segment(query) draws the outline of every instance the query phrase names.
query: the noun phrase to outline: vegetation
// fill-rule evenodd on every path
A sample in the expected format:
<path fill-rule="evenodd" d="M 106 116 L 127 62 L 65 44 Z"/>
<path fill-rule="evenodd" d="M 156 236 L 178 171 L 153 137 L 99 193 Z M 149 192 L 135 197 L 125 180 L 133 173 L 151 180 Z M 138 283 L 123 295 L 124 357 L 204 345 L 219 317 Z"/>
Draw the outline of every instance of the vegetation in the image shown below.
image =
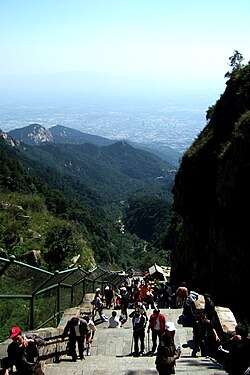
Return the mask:
<path fill-rule="evenodd" d="M 231 71 L 228 71 L 225 75 L 226 78 L 231 78 L 233 74 L 237 72 L 244 67 L 244 64 L 241 62 L 244 60 L 243 56 L 239 51 L 235 50 L 233 55 L 229 58 L 230 62 L 228 65 L 231 67 Z"/>
<path fill-rule="evenodd" d="M 129 204 L 125 212 L 124 219 L 125 228 L 131 233 L 133 233 L 144 240 L 151 243 L 153 246 L 160 247 L 164 230 L 167 227 L 171 220 L 172 214 L 172 207 L 171 203 L 161 198 L 157 197 L 152 197 L 144 196 L 137 199 L 132 199 Z"/>
<path fill-rule="evenodd" d="M 250 159 L 249 155 L 250 139 L 250 63 L 244 66 L 242 62 L 242 55 L 237 50 L 230 60 L 231 69 L 225 91 L 212 108 L 208 112 L 208 123 L 184 155 L 177 173 L 173 189 L 174 197 L 173 209 L 175 213 L 165 242 L 166 246 L 172 253 L 171 261 L 172 281 L 176 284 L 185 279 L 190 287 L 199 288 L 204 292 L 209 290 L 213 296 L 214 301 L 217 305 L 230 307 L 239 321 L 249 320 L 244 303 L 245 297 L 244 285 L 248 284 L 250 260 L 248 226 L 248 218 L 250 207 L 249 191 L 250 187 L 248 176 L 250 172 Z"/>
<path fill-rule="evenodd" d="M 111 267 L 131 267 L 136 259 L 152 241 L 154 254 L 159 253 L 159 242 L 155 241 L 153 228 L 150 238 L 145 238 L 142 234 L 127 230 L 123 232 L 121 228 L 123 220 L 123 211 L 129 196 L 140 197 L 145 196 L 144 201 L 150 200 L 151 194 L 160 197 L 171 197 L 172 177 L 157 178 L 161 173 L 167 175 L 167 164 L 148 152 L 135 150 L 132 146 L 122 143 L 105 147 L 99 147 L 92 145 L 59 145 L 9 147 L 0 139 L 0 205 L 0 248 L 7 257 L 13 254 L 20 260 L 27 260 L 27 254 L 35 249 L 39 256 L 39 265 L 51 271 L 66 269 L 77 258 L 77 263 L 85 269 L 93 268 L 96 263 Z M 152 266 L 144 260 L 143 267 Z M 147 227 L 152 224 L 155 229 L 152 218 Z M 162 262 L 165 258 L 160 256 Z M 153 260 L 148 258 L 149 263 Z"/>

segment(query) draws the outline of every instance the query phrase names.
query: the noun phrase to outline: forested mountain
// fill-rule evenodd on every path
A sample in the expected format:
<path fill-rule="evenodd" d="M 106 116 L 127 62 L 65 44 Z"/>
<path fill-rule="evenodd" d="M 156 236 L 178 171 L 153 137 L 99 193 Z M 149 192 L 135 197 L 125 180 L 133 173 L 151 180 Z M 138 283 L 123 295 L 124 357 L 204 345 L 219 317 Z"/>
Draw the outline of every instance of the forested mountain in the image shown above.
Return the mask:
<path fill-rule="evenodd" d="M 73 145 L 69 144 L 48 144 L 33 147 L 27 146 L 20 148 L 20 157 L 31 167 L 34 173 L 45 178 L 56 188 L 66 191 L 68 185 L 65 179 L 70 179 L 74 183 L 85 187 L 82 191 L 76 187 L 76 191 L 69 192 L 67 194 L 76 195 L 81 199 L 81 195 L 89 199 L 84 192 L 87 188 L 89 197 L 91 191 L 102 198 L 103 202 L 114 202 L 126 198 L 129 193 L 141 194 L 147 191 L 154 192 L 157 194 L 164 194 L 166 198 L 171 199 L 171 192 L 174 176 L 173 167 L 166 162 L 152 154 L 144 151 L 136 149 L 124 142 L 118 142 L 112 145 L 99 147 L 92 144 Z M 61 175 L 55 179 L 54 173 Z"/>
<path fill-rule="evenodd" d="M 87 143 L 79 145 L 47 143 L 37 146 L 32 146 L 15 141 L 5 133 L 0 133 L 1 164 L 0 171 L 0 200 L 1 204 L 0 229 L 0 250 L 7 256 L 14 254 L 21 260 L 25 260 L 28 252 L 35 249 L 39 252 L 40 262 L 45 268 L 51 269 L 67 267 L 72 263 L 74 258 L 79 255 L 77 263 L 87 268 L 96 263 L 117 267 L 131 267 L 136 259 L 140 259 L 136 264 L 140 266 L 141 253 L 149 246 L 151 256 L 160 251 L 142 238 L 124 229 L 122 216 L 130 198 L 142 197 L 146 200 L 154 196 L 172 202 L 171 192 L 174 176 L 171 165 L 152 154 L 135 148 L 122 141 L 108 146 L 99 146 Z M 147 268 L 144 255 L 142 266 Z M 34 238 L 32 234 L 37 233 Z"/>
<path fill-rule="evenodd" d="M 11 137 L 19 141 L 29 145 L 39 145 L 47 143 L 74 144 L 79 144 L 90 143 L 99 146 L 107 146 L 116 143 L 117 141 L 95 135 L 90 134 L 64 126 L 58 125 L 48 128 L 48 129 L 38 124 L 31 124 L 31 125 L 21 128 L 14 129 L 8 132 Z M 149 152 L 168 162 L 176 169 L 179 165 L 180 153 L 172 147 L 162 146 L 161 142 L 151 142 L 147 144 L 134 142 L 124 140 L 129 144 L 135 148 L 144 150 Z"/>
<path fill-rule="evenodd" d="M 225 91 L 215 105 L 210 107 L 207 113 L 208 124 L 184 155 L 174 184 L 174 208 L 176 215 L 172 224 L 172 230 L 167 247 L 173 249 L 172 262 L 172 278 L 175 283 L 185 280 L 192 287 L 211 292 L 216 303 L 230 307 L 237 314 L 242 317 L 246 316 L 246 287 L 249 282 L 250 256 L 249 245 L 250 179 L 250 64 L 245 66 L 235 65 L 233 70 L 229 75 Z"/>
<path fill-rule="evenodd" d="M 37 145 L 48 142 L 57 143 L 77 144 L 90 143 L 101 146 L 111 144 L 116 142 L 96 135 L 89 134 L 74 129 L 59 125 L 54 126 L 48 129 L 38 124 L 32 124 L 25 127 L 21 128 L 14 129 L 8 132 L 11 137 L 22 142 L 26 144 L 33 145 Z"/>

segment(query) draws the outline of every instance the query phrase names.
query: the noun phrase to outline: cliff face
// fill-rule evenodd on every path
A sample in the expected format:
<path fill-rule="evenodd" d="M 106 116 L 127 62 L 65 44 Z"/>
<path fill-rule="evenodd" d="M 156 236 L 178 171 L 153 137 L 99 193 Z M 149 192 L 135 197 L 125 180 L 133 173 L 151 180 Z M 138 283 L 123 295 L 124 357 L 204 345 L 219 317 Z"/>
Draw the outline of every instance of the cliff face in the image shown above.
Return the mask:
<path fill-rule="evenodd" d="M 228 82 L 224 93 L 215 105 L 210 121 L 183 157 L 179 170 L 176 176 L 174 188 L 174 209 L 177 215 L 174 226 L 176 240 L 173 247 L 172 272 L 172 279 L 176 283 L 184 279 L 190 286 L 199 288 L 203 291 L 211 291 L 216 304 L 228 306 L 241 317 L 245 308 L 250 268 L 250 126 L 250 64 L 234 73 Z"/>

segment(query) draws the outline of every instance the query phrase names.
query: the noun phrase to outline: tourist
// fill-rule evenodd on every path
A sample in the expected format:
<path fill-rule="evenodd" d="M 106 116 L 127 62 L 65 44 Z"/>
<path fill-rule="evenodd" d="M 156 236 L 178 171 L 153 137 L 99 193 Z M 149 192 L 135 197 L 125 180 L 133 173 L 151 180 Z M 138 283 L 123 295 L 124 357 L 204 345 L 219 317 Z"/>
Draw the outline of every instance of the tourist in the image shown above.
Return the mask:
<path fill-rule="evenodd" d="M 114 292 L 112 288 L 113 287 L 106 286 L 104 290 L 105 301 L 106 303 L 106 308 L 109 309 L 112 307 L 112 302 L 114 298 Z"/>
<path fill-rule="evenodd" d="M 109 324 L 108 328 L 120 328 L 121 326 L 121 322 L 117 315 L 117 312 L 116 311 L 112 311 L 112 314 L 110 318 L 109 319 Z"/>
<path fill-rule="evenodd" d="M 147 292 L 150 291 L 151 288 L 149 283 L 146 280 L 144 284 L 143 282 L 142 285 L 140 287 L 140 297 L 139 297 L 141 301 L 142 302 L 146 304 L 147 306 Z"/>
<path fill-rule="evenodd" d="M 108 319 L 103 312 L 103 304 L 102 299 L 100 295 L 100 288 L 97 288 L 95 293 L 94 300 L 94 305 L 96 309 L 98 312 L 100 318 L 103 322 L 107 322 L 108 320 Z"/>
<path fill-rule="evenodd" d="M 177 350 L 174 342 L 174 338 L 176 330 L 175 326 L 173 322 L 167 322 L 165 326 L 165 331 L 162 335 L 158 347 L 156 359 L 155 364 L 156 364 L 156 368 L 160 375 L 168 375 L 175 374 L 175 369 L 176 361 L 180 356 L 180 349 Z"/>
<path fill-rule="evenodd" d="M 161 284 L 161 288 L 159 292 L 163 300 L 163 307 L 169 308 L 173 306 L 173 299 L 172 301 L 173 295 L 171 286 L 167 281 L 165 284 Z"/>
<path fill-rule="evenodd" d="M 152 354 L 156 354 L 157 342 L 157 338 L 160 340 L 161 335 L 164 333 L 165 329 L 165 319 L 164 315 L 160 313 L 160 310 L 156 308 L 157 309 L 154 309 L 149 319 L 148 334 L 149 334 L 150 329 L 152 332 Z"/>
<path fill-rule="evenodd" d="M 241 325 L 237 325 L 235 329 L 235 335 L 222 345 L 223 349 L 228 351 L 228 355 L 226 356 L 225 369 L 228 374 L 233 375 L 243 375 L 250 365 L 250 342 L 248 338 L 248 328 Z"/>
<path fill-rule="evenodd" d="M 155 298 L 154 294 L 154 290 L 152 288 L 146 292 L 146 300 L 147 298 L 146 302 L 147 308 L 148 310 L 150 305 L 151 309 L 154 309 L 155 307 L 154 298 Z"/>
<path fill-rule="evenodd" d="M 178 308 L 182 308 L 184 305 L 188 296 L 188 290 L 185 282 L 181 282 L 179 287 L 177 289 L 175 293 L 176 297 L 176 307 Z"/>
<path fill-rule="evenodd" d="M 73 363 L 77 360 L 76 347 L 76 341 L 78 345 L 79 356 L 81 360 L 84 358 L 83 351 L 85 338 L 88 337 L 89 332 L 86 320 L 81 319 L 77 317 L 72 317 L 67 323 L 61 337 L 63 341 L 69 332 L 69 352 L 72 358 Z"/>
<path fill-rule="evenodd" d="M 205 302 L 205 306 L 204 313 L 206 314 L 207 318 L 213 322 L 214 322 L 215 312 L 215 305 L 211 298 L 211 295 L 209 293 L 205 293 L 204 296 Z"/>
<path fill-rule="evenodd" d="M 134 356 L 138 356 L 141 354 L 145 354 L 144 350 L 145 348 L 145 334 L 146 320 L 145 316 L 141 314 L 137 311 L 132 319 L 133 332 L 134 348 Z M 139 340 L 140 342 L 140 351 L 139 348 Z"/>
<path fill-rule="evenodd" d="M 127 320 L 128 318 L 128 312 L 129 298 L 129 294 L 126 287 L 124 286 L 120 288 L 121 304 L 121 321 L 123 325 Z"/>
<path fill-rule="evenodd" d="M 186 323 L 190 324 L 192 326 L 194 325 L 196 308 L 195 304 L 199 297 L 199 293 L 197 291 L 191 290 L 193 291 L 190 291 L 188 296 L 185 302 L 183 309 L 183 316 L 185 317 L 186 321 Z"/>
<path fill-rule="evenodd" d="M 138 312 L 143 315 L 144 315 L 147 321 L 148 321 L 147 310 L 145 304 L 141 303 L 143 302 L 137 301 L 135 303 L 135 309 L 133 313 L 133 315 L 137 312 Z"/>
<path fill-rule="evenodd" d="M 196 316 L 194 320 L 193 330 L 194 348 L 192 354 L 193 357 L 196 357 L 197 352 L 201 351 L 201 356 L 208 356 L 213 358 L 217 357 L 218 348 L 220 340 L 214 327 L 212 321 L 208 319 L 206 315 L 202 313 L 202 314 Z"/>
<path fill-rule="evenodd" d="M 88 334 L 86 337 L 86 350 L 87 356 L 90 356 L 91 354 L 90 349 L 91 351 L 91 345 L 93 341 L 95 334 L 95 333 L 97 330 L 96 326 L 93 321 L 89 316 L 84 316 L 83 319 L 84 320 L 87 322 Z"/>
<path fill-rule="evenodd" d="M 7 350 L 8 354 L 7 362 L 4 366 L 4 375 L 13 374 L 13 366 L 15 366 L 17 371 L 18 375 L 44 375 L 41 365 L 40 361 L 38 359 L 39 354 L 38 351 L 39 347 L 45 344 L 44 339 L 38 336 L 30 334 L 24 335 L 21 330 L 18 326 L 13 326 L 10 330 L 9 338 L 13 340 L 8 346 Z"/>

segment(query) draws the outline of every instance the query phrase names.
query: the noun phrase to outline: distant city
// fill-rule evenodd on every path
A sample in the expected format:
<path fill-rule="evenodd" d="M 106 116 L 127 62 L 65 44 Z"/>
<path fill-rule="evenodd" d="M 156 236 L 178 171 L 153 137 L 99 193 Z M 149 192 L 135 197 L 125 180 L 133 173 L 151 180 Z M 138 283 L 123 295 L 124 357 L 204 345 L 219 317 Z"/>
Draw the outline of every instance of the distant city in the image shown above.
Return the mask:
<path fill-rule="evenodd" d="M 116 103 L 114 106 L 110 105 L 91 104 L 85 106 L 68 104 L 67 106 L 53 105 L 7 105 L 0 107 L 0 129 L 7 132 L 15 128 L 20 128 L 32 124 L 37 123 L 47 128 L 56 125 L 61 125 L 79 130 L 86 133 L 97 135 L 111 139 L 115 139 L 119 140 L 124 139 L 143 144 L 153 144 L 160 149 L 165 147 L 169 147 L 181 154 L 187 149 L 206 124 L 205 115 L 205 111 L 201 109 L 181 108 L 172 105 L 166 106 L 129 105 Z"/>

